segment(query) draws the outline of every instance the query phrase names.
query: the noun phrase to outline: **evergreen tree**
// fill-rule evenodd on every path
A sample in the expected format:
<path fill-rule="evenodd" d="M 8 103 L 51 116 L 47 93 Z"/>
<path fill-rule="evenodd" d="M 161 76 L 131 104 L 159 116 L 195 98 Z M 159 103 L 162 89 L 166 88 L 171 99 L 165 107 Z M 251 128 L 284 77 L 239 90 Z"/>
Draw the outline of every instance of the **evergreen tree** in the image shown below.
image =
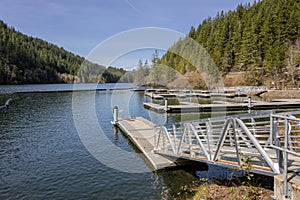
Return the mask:
<path fill-rule="evenodd" d="M 33 83 L 49 83 L 72 82 L 74 81 L 76 75 L 82 75 L 83 82 L 96 82 L 100 81 L 116 82 L 126 71 L 110 68 L 101 76 L 100 72 L 104 72 L 104 66 L 102 66 L 87 62 L 87 66 L 82 65 L 84 61 L 84 58 L 67 51 L 52 44 L 37 38 L 27 36 L 17 31 L 12 27 L 8 27 L 4 22 L 0 20 L 0 84 L 10 84 Z"/>
<path fill-rule="evenodd" d="M 191 27 L 187 37 L 194 39 L 203 47 L 204 47 L 217 66 L 219 71 L 225 76 L 231 72 L 245 72 L 247 80 L 246 83 L 258 85 L 269 79 L 281 79 L 285 77 L 284 72 L 287 72 L 286 52 L 288 51 L 290 44 L 295 44 L 295 41 L 300 38 L 300 0 L 262 0 L 252 4 L 238 5 L 235 11 L 229 11 L 227 14 L 222 11 L 218 13 L 214 18 L 210 17 L 204 20 L 197 28 Z M 189 71 L 196 70 L 192 64 L 186 62 L 184 56 L 189 54 L 190 47 L 185 42 L 185 38 L 181 38 L 178 42 L 173 45 L 170 49 L 176 49 L 183 57 L 172 54 L 169 50 L 161 59 L 159 63 L 172 67 L 180 73 L 184 74 Z M 197 57 L 199 65 L 205 65 L 201 59 Z M 215 68 L 209 73 L 214 74 Z"/>

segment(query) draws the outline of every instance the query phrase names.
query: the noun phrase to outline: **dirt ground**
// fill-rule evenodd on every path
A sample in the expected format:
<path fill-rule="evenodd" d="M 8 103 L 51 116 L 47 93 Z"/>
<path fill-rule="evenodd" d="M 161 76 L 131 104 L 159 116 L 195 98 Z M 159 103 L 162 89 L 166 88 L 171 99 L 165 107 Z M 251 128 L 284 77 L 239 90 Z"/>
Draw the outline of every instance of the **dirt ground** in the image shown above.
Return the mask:
<path fill-rule="evenodd" d="M 233 180 L 213 180 L 213 182 L 207 181 L 209 179 L 200 179 L 192 182 L 187 185 L 183 186 L 175 199 L 209 200 L 256 200 L 270 200 L 274 194 L 273 187 L 273 178 L 259 175 L 250 174 L 244 177 L 239 177 Z"/>
<path fill-rule="evenodd" d="M 233 187 L 222 186 L 215 184 L 214 184 L 206 186 L 202 186 L 198 188 L 196 193 L 194 197 L 192 198 L 195 200 L 203 200 L 201 199 L 210 200 L 225 200 L 229 199 L 234 200 L 269 200 L 270 198 L 274 193 L 272 190 L 266 189 L 261 187 L 245 186 L 231 186 Z"/>
<path fill-rule="evenodd" d="M 300 99 L 300 90 L 270 90 L 268 91 L 258 95 L 259 96 L 265 99 Z M 258 94 L 254 93 L 250 93 L 247 95 L 254 96 Z"/>

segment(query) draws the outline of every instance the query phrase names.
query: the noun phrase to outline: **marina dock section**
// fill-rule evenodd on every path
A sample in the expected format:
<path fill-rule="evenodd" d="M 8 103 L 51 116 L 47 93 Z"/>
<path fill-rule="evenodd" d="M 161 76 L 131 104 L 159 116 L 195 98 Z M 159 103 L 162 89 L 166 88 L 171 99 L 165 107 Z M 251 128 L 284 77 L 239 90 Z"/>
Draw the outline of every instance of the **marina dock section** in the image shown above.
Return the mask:
<path fill-rule="evenodd" d="M 168 159 L 163 156 L 154 153 L 154 145 L 156 130 L 155 124 L 143 118 L 139 117 L 138 117 L 134 119 L 119 119 L 117 123 L 116 121 L 116 126 L 121 129 L 124 134 L 132 141 L 145 156 L 150 163 L 153 170 L 157 170 L 169 167 L 173 167 L 177 164 L 170 159 Z"/>
<path fill-rule="evenodd" d="M 231 111 L 254 110 L 258 110 L 277 109 L 281 109 L 300 108 L 300 100 L 298 99 L 295 99 L 291 100 L 285 100 L 269 102 L 255 101 L 245 103 L 225 102 L 217 101 L 211 104 L 202 104 L 187 102 L 181 102 L 180 105 L 162 105 L 150 102 L 144 103 L 144 108 L 160 113 L 168 112 L 169 113 L 179 113 L 200 112 L 223 111 Z"/>
<path fill-rule="evenodd" d="M 299 188 L 300 180 L 298 175 L 300 163 L 299 144 L 300 111 L 296 111 L 283 113 L 250 113 L 221 118 L 219 117 L 186 122 L 182 122 L 169 128 L 166 126 L 158 126 L 140 116 L 134 119 L 117 119 L 118 108 L 114 107 L 114 124 L 120 128 L 124 133 L 145 156 L 150 163 L 153 170 L 157 170 L 180 165 L 183 159 L 186 165 L 189 162 L 195 162 L 243 170 L 245 166 L 250 165 L 249 172 L 274 177 L 274 189 L 276 199 L 287 199 L 287 197 L 293 197 L 290 199 L 297 199 L 300 190 Z M 250 158 L 247 164 L 242 158 Z"/>
<path fill-rule="evenodd" d="M 247 97 L 247 94 L 238 92 L 234 92 L 228 93 L 227 91 L 225 92 L 213 92 L 205 90 L 149 90 L 149 89 L 145 91 L 145 96 L 147 96 L 153 99 L 157 99 L 157 100 L 161 99 L 170 98 L 185 98 L 190 97 L 209 98 L 214 98 L 219 97 L 226 98 L 245 97 Z"/>

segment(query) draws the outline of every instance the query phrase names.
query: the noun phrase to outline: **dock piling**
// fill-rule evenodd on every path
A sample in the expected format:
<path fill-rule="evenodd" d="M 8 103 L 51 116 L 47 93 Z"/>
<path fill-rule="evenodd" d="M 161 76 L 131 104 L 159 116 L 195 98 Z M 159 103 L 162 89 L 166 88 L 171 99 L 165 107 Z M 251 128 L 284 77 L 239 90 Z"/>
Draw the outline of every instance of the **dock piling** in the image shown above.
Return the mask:
<path fill-rule="evenodd" d="M 116 125 L 118 121 L 118 107 L 116 106 L 114 106 L 113 111 L 113 124 Z"/>
<path fill-rule="evenodd" d="M 249 95 L 248 100 L 248 109 L 250 110 L 252 108 L 251 101 L 251 97 Z"/>
<path fill-rule="evenodd" d="M 165 110 L 167 113 L 168 109 L 168 99 L 166 97 L 165 102 Z"/>

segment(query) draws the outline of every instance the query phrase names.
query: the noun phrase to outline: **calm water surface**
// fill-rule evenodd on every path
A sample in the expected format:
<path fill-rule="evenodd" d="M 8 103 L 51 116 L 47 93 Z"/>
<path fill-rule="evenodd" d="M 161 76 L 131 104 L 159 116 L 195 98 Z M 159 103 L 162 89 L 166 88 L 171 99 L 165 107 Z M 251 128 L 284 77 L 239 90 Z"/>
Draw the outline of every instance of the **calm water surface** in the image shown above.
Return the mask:
<path fill-rule="evenodd" d="M 24 91 L 59 90 L 67 90 L 72 89 L 73 85 L 26 85 L 24 86 L 0 86 L 0 105 L 4 103 L 7 98 L 12 97 L 13 101 L 9 110 L 0 113 L 0 199 L 171 199 L 179 192 L 180 187 L 196 179 L 192 172 L 188 172 L 180 169 L 159 172 L 131 173 L 122 172 L 106 166 L 93 157 L 83 145 L 76 130 L 72 112 L 72 92 L 46 93 L 13 93 Z M 112 116 L 113 99 L 120 99 L 129 94 L 128 110 L 119 112 L 128 117 L 142 116 L 157 123 L 164 123 L 165 116 L 147 111 L 143 108 L 142 103 L 150 100 L 145 98 L 142 92 L 133 92 L 129 90 L 117 90 L 119 91 L 77 92 L 77 95 L 87 96 L 91 95 L 95 98 L 98 121 L 109 140 L 117 146 L 124 150 L 135 153 L 137 151 L 124 136 L 111 126 Z M 114 84 L 105 84 L 97 87 L 114 88 Z M 168 121 L 176 121 L 176 117 L 168 116 Z M 143 159 L 137 154 L 136 161 L 138 162 Z M 128 84 L 117 87 L 134 87 Z M 144 168 L 149 168 L 144 162 Z M 117 164 L 123 160 L 118 160 Z"/>

